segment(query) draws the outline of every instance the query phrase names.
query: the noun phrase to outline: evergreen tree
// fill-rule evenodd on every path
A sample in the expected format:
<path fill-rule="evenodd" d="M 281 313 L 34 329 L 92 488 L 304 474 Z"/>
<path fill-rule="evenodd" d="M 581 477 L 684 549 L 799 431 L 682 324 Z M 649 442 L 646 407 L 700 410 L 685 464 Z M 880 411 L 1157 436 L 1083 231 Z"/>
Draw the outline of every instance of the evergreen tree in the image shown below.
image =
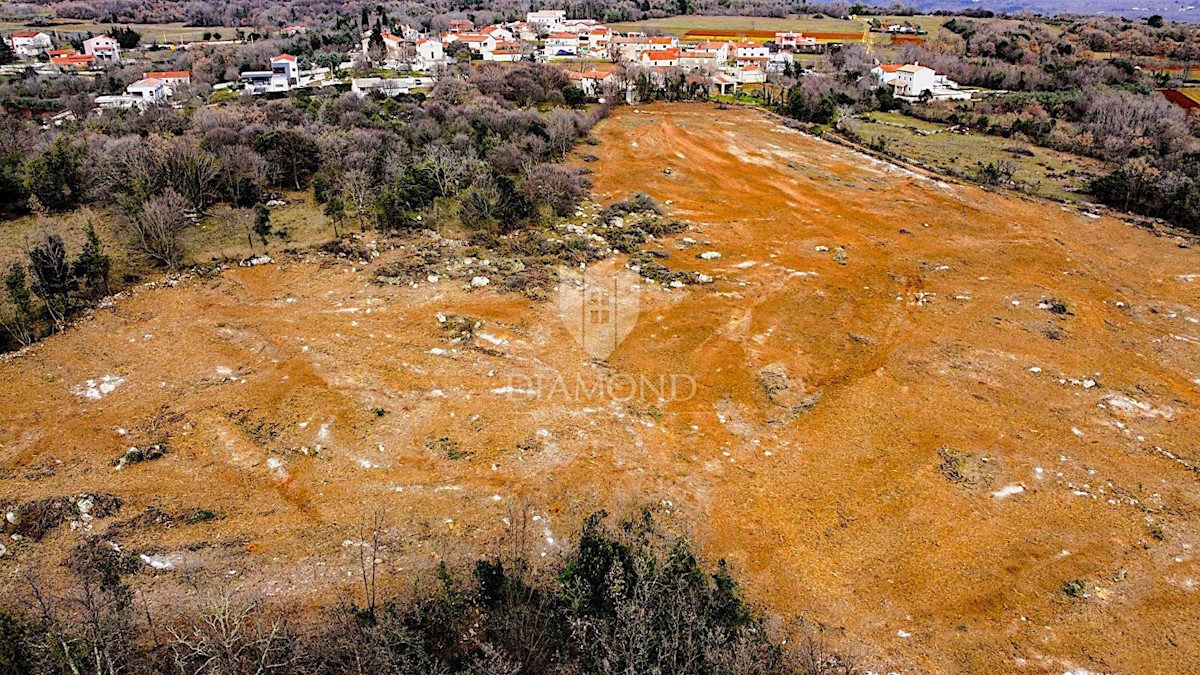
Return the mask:
<path fill-rule="evenodd" d="M 346 216 L 344 199 L 338 194 L 332 194 L 325 203 L 324 214 L 333 222 L 334 233 L 336 237 L 340 237 L 339 229 Z"/>
<path fill-rule="evenodd" d="M 65 321 L 71 310 L 71 293 L 78 285 L 68 262 L 65 244 L 58 235 L 47 235 L 43 241 L 32 248 L 28 253 L 30 262 L 31 290 L 43 303 L 57 331 L 65 328 Z"/>
<path fill-rule="evenodd" d="M 260 203 L 256 207 L 256 215 L 253 230 L 254 234 L 258 235 L 263 242 L 264 248 L 267 244 L 267 238 L 271 233 L 270 210 L 265 204 Z"/>
<path fill-rule="evenodd" d="M 38 199 L 41 205 L 50 210 L 64 210 L 75 206 L 82 196 L 81 183 L 82 148 L 73 145 L 66 136 L 60 136 L 53 144 L 30 162 L 26 175 L 26 190 Z"/>
<path fill-rule="evenodd" d="M 92 223 L 88 221 L 85 244 L 79 256 L 73 264 L 73 276 L 82 283 L 84 290 L 90 298 L 108 293 L 108 282 L 111 265 L 111 259 L 104 251 L 102 243 Z"/>
<path fill-rule="evenodd" d="M 20 263 L 14 262 L 10 266 L 4 282 L 9 302 L 13 309 L 11 317 L 3 323 L 5 328 L 16 342 L 22 345 L 27 345 L 31 343 L 38 337 L 34 331 L 34 322 L 36 318 L 36 314 L 28 284 L 25 269 Z"/>

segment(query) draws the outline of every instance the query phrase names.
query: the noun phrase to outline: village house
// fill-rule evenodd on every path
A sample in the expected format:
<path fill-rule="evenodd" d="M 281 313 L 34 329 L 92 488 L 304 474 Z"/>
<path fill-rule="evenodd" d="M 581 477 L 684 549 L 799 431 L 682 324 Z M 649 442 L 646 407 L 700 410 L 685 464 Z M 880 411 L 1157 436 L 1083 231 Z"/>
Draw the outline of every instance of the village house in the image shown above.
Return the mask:
<path fill-rule="evenodd" d="M 805 37 L 802 33 L 790 32 L 777 32 L 775 36 L 775 44 L 780 49 L 789 49 L 793 50 L 802 49 L 810 49 L 817 46 L 817 39 L 810 37 Z"/>
<path fill-rule="evenodd" d="M 764 83 L 766 79 L 765 69 L 760 65 L 756 63 L 749 63 L 738 68 L 734 74 L 735 78 L 741 84 Z"/>
<path fill-rule="evenodd" d="M 97 63 L 120 63 L 121 59 L 119 43 L 113 38 L 107 35 L 99 35 L 84 41 L 83 44 L 85 54 L 93 56 Z"/>
<path fill-rule="evenodd" d="M 711 54 L 715 59 L 718 66 L 724 65 L 728 61 L 730 53 L 729 43 L 725 41 L 709 41 L 698 43 L 692 46 L 690 50 L 704 54 Z"/>
<path fill-rule="evenodd" d="M 712 53 L 697 51 L 680 50 L 678 64 L 681 69 L 692 71 L 702 71 L 711 73 L 717 70 L 719 66 L 716 55 Z"/>
<path fill-rule="evenodd" d="M 73 69 L 77 70 L 91 68 L 95 63 L 95 57 L 87 54 L 69 54 L 67 55 L 50 57 L 50 63 L 55 66 L 64 71 Z"/>
<path fill-rule="evenodd" d="M 568 78 L 588 96 L 593 97 L 598 96 L 603 93 L 604 88 L 608 85 L 616 83 L 618 77 L 613 73 L 608 73 L 597 70 L 590 70 L 582 72 L 567 71 Z"/>
<path fill-rule="evenodd" d="M 878 66 L 871 71 L 881 86 L 892 86 L 894 96 L 905 100 L 916 101 L 926 98 L 937 100 L 970 100 L 971 92 L 958 90 L 960 85 L 956 82 L 936 73 L 933 69 L 914 63 L 902 65 L 883 64 Z"/>
<path fill-rule="evenodd" d="M 483 51 L 483 60 L 495 62 L 514 62 L 522 60 L 521 46 L 519 42 L 513 41 L 498 42 L 493 50 Z"/>
<path fill-rule="evenodd" d="M 147 72 L 143 73 L 143 79 L 153 79 L 162 81 L 167 88 L 169 95 L 173 95 L 177 89 L 190 87 L 191 83 L 191 75 L 189 71 L 162 71 L 158 72 Z"/>
<path fill-rule="evenodd" d="M 787 51 L 780 51 L 772 54 L 767 64 L 766 69 L 768 73 L 779 73 L 783 72 L 794 63 L 794 53 Z"/>
<path fill-rule="evenodd" d="M 541 10 L 527 12 L 526 23 L 537 33 L 550 31 L 561 25 L 565 20 L 565 10 Z"/>
<path fill-rule="evenodd" d="M 538 38 L 538 34 L 535 28 L 531 27 L 528 23 L 522 21 L 511 24 L 509 28 L 519 40 L 529 42 L 536 42 Z"/>
<path fill-rule="evenodd" d="M 384 49 L 383 60 L 395 60 L 403 58 L 405 52 L 404 47 L 406 43 L 405 39 L 386 30 L 382 30 L 380 34 L 383 44 Z M 363 36 L 361 43 L 363 58 L 370 58 L 370 42 L 371 34 L 368 33 Z"/>
<path fill-rule="evenodd" d="M 286 90 L 299 85 L 299 66 L 295 56 L 288 54 L 281 54 L 271 59 L 271 69 L 272 75 L 270 83 L 273 89 Z"/>
<path fill-rule="evenodd" d="M 638 62 L 651 67 L 679 67 L 680 49 L 664 49 L 662 50 L 649 50 L 642 52 Z"/>
<path fill-rule="evenodd" d="M 414 78 L 353 78 L 351 82 L 351 91 L 360 98 L 364 98 L 371 94 L 377 93 L 387 97 L 393 97 L 409 93 L 414 85 Z"/>
<path fill-rule="evenodd" d="M 167 99 L 171 92 L 164 81 L 156 78 L 144 78 L 127 86 L 126 92 L 135 98 L 138 106 L 144 108 Z"/>
<path fill-rule="evenodd" d="M 764 68 L 770 57 L 771 50 L 768 46 L 762 43 L 749 41 L 731 43 L 731 47 L 730 57 L 738 67 L 743 67 L 749 65 L 757 65 Z"/>
<path fill-rule="evenodd" d="M 328 82 L 331 72 L 330 68 L 322 67 L 301 70 L 295 56 L 288 54 L 282 54 L 270 59 L 271 71 L 245 71 L 239 75 L 246 85 L 245 92 L 252 95 L 284 92 L 294 89 Z"/>
<path fill-rule="evenodd" d="M 579 37 L 577 34 L 568 32 L 558 32 L 549 34 L 545 41 L 545 53 L 548 58 L 567 56 L 577 56 L 579 52 Z"/>
<path fill-rule="evenodd" d="M 711 86 L 715 94 L 724 95 L 731 95 L 736 93 L 737 84 L 737 80 L 726 74 L 715 74 L 710 79 Z"/>
<path fill-rule="evenodd" d="M 490 35 L 499 42 L 507 42 L 515 40 L 517 36 L 509 29 L 499 25 L 490 25 L 478 31 L 482 34 Z"/>
<path fill-rule="evenodd" d="M 166 100 L 171 96 L 171 91 L 163 80 L 148 77 L 139 80 L 127 86 L 125 95 L 114 95 L 98 96 L 94 99 L 94 103 L 99 111 L 110 109 L 127 109 L 136 107 L 143 109 Z"/>
<path fill-rule="evenodd" d="M 7 40 L 10 46 L 18 56 L 35 57 L 53 47 L 51 36 L 38 30 L 22 30 L 8 34 Z"/>
<path fill-rule="evenodd" d="M 446 63 L 444 48 L 442 42 L 438 40 L 428 38 L 424 38 L 417 41 L 415 47 L 416 57 L 413 64 L 414 70 L 428 71 Z"/>
<path fill-rule="evenodd" d="M 652 51 L 674 49 L 679 46 L 678 38 L 667 36 L 654 36 L 647 38 L 647 48 Z"/>
<path fill-rule="evenodd" d="M 490 35 L 478 33 L 461 33 L 451 36 L 447 36 L 447 38 L 454 38 L 463 43 L 473 52 L 481 55 L 485 52 L 491 51 L 495 49 L 498 42 L 496 38 Z"/>
<path fill-rule="evenodd" d="M 307 33 L 307 26 L 300 24 L 295 25 L 288 25 L 281 28 L 280 31 L 281 35 L 288 37 Z"/>

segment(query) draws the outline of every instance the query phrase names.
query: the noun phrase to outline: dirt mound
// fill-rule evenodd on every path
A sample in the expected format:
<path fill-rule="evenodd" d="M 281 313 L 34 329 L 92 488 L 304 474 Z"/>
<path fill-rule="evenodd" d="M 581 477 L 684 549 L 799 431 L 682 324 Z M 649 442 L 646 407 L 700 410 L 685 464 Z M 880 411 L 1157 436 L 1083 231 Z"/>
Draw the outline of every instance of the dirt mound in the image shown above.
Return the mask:
<path fill-rule="evenodd" d="M 119 496 L 126 519 L 95 516 L 88 536 L 106 536 L 144 557 L 143 584 L 152 596 L 182 567 L 208 570 L 280 593 L 311 594 L 344 585 L 357 564 L 358 529 L 380 507 L 403 546 L 385 561 L 386 573 L 403 579 L 440 561 L 489 550 L 509 528 L 521 527 L 533 556 L 554 556 L 582 517 L 599 506 L 617 510 L 652 500 L 692 522 L 705 555 L 728 559 L 753 599 L 782 616 L 786 626 L 820 625 L 831 639 L 861 645 L 885 667 L 922 672 L 1185 671 L 1200 660 L 1199 474 L 1200 257 L 1176 241 L 1062 206 L 949 185 L 799 134 L 752 110 L 682 106 L 623 109 L 597 127 L 591 178 L 602 205 L 645 191 L 690 227 L 652 241 L 670 271 L 711 284 L 642 284 L 635 326 L 605 359 L 592 358 L 577 342 L 548 285 L 549 303 L 469 281 L 479 272 L 440 267 L 413 250 L 369 263 L 271 263 L 139 292 L 82 326 L 0 365 L 0 503 L 20 504 L 84 493 Z M 3 561 L 58 564 L 82 534 L 56 526 L 39 542 L 12 542 Z M 113 458 L 168 437 L 169 453 L 115 470 Z M 400 259 L 396 285 L 374 280 Z M 600 304 L 577 320 L 608 316 Z"/>

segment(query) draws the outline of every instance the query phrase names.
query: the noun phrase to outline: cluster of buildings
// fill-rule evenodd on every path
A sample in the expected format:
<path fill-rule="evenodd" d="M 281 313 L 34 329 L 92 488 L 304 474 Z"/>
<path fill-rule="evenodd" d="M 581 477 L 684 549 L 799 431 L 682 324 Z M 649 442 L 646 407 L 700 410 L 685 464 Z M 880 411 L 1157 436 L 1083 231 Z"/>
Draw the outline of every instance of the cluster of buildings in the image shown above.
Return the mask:
<path fill-rule="evenodd" d="M 395 69 L 435 73 L 449 62 L 449 54 L 465 47 L 474 59 L 498 62 L 529 60 L 546 61 L 599 61 L 624 64 L 631 70 L 643 69 L 654 77 L 679 72 L 710 78 L 723 92 L 728 85 L 763 83 L 768 73 L 784 71 L 794 60 L 794 54 L 819 51 L 825 47 L 814 38 L 788 31 L 775 33 L 773 39 L 713 40 L 685 43 L 672 36 L 651 36 L 640 33 L 618 33 L 592 19 L 568 19 L 564 10 L 528 11 L 525 20 L 476 28 L 469 20 L 453 20 L 447 31 L 437 35 L 425 34 L 409 26 L 382 31 L 382 52 L 378 51 L 378 40 L 369 32 L 362 37 L 362 57 Z M 607 78 L 598 69 L 572 75 L 586 92 L 598 90 Z"/>
<path fill-rule="evenodd" d="M 10 33 L 5 39 L 18 56 L 26 58 L 37 58 L 43 55 L 48 57 L 49 70 L 85 69 L 104 65 L 121 63 L 121 49 L 117 40 L 107 35 L 98 35 L 82 41 L 83 53 L 79 53 L 73 48 L 55 49 L 51 35 L 39 30 L 23 30 Z"/>
<path fill-rule="evenodd" d="M 454 56 L 467 51 L 472 59 L 496 62 L 534 61 L 578 63 L 566 75 L 589 97 L 624 86 L 628 98 L 634 80 L 643 75 L 659 84 L 681 75 L 720 94 L 733 93 L 739 86 L 766 82 L 770 73 L 792 72 L 798 54 L 821 52 L 827 47 L 826 41 L 798 32 L 755 33 L 753 38 L 738 37 L 683 41 L 676 37 L 617 32 L 592 19 L 568 19 L 564 10 L 528 11 L 524 20 L 478 27 L 466 19 L 449 20 L 447 30 L 431 35 L 411 26 L 388 27 L 365 33 L 361 41 L 362 59 L 409 75 L 404 77 L 363 77 L 350 79 L 351 91 L 360 97 L 375 93 L 392 96 L 431 86 Z M 51 35 L 34 29 L 11 32 L 5 39 L 19 56 L 40 59 L 34 67 L 48 73 L 74 69 L 86 70 L 123 62 L 118 40 L 103 34 L 82 42 L 83 54 L 73 49 L 55 49 Z M 301 88 L 329 86 L 345 81 L 327 67 L 303 67 L 296 56 L 284 53 L 271 59 L 269 69 L 240 72 L 239 82 L 219 83 L 213 89 L 241 89 L 248 94 L 284 93 Z M 897 98 L 910 101 L 970 99 L 972 94 L 928 67 L 915 64 L 880 64 L 871 73 L 879 86 L 890 87 Z M 191 85 L 187 72 L 148 72 L 122 94 L 96 97 L 97 108 L 143 108 L 168 99 L 178 87 Z M 283 36 L 304 35 L 309 29 L 302 24 L 283 27 Z M 903 32 L 895 24 L 883 28 Z M 341 71 L 354 64 L 344 63 L 336 70 Z"/>

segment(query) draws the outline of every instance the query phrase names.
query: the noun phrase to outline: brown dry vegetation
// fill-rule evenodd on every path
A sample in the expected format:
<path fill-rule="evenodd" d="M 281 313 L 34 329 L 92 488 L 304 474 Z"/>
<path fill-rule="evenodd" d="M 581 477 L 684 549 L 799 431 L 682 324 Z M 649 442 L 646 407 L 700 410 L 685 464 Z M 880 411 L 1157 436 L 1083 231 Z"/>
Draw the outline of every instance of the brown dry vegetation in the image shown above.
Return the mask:
<path fill-rule="evenodd" d="M 83 524 L 136 552 L 170 557 L 177 571 L 139 574 L 138 585 L 166 597 L 179 570 L 202 568 L 278 594 L 317 594 L 354 581 L 358 527 L 382 506 L 403 546 L 388 559 L 386 573 L 399 581 L 439 559 L 463 560 L 493 549 L 518 519 L 537 537 L 533 553 L 554 556 L 585 513 L 655 502 L 689 522 L 706 556 L 728 558 L 752 599 L 795 627 L 797 619 L 891 667 L 922 672 L 1060 672 L 1077 666 L 1104 672 L 1183 672 L 1200 660 L 1200 547 L 1196 402 L 1200 399 L 1200 258 L 1178 240 L 1053 204 L 938 182 L 800 134 L 755 110 L 678 105 L 621 110 L 597 127 L 592 177 L 600 203 L 645 190 L 695 228 L 655 243 L 667 268 L 711 274 L 714 284 L 643 291 L 639 323 L 604 364 L 588 359 L 557 316 L 557 306 L 445 279 L 412 287 L 372 284 L 373 270 L 409 255 L 400 248 L 363 267 L 316 257 L 187 280 L 173 288 L 143 289 L 86 323 L 0 365 L 0 505 L 87 493 L 116 495 L 121 511 Z M 571 400 L 552 382 L 675 373 L 695 376 L 697 395 L 686 402 Z M 64 524 L 0 558 L 0 592 L 22 565 L 57 564 L 79 535 Z M 113 470 L 127 446 L 165 445 L 166 455 Z M 124 379 L 101 398 L 81 396 L 80 384 L 110 375 Z M 505 387 L 539 386 L 542 398 L 502 393 Z M 127 522 L 151 506 L 173 517 Z"/>

